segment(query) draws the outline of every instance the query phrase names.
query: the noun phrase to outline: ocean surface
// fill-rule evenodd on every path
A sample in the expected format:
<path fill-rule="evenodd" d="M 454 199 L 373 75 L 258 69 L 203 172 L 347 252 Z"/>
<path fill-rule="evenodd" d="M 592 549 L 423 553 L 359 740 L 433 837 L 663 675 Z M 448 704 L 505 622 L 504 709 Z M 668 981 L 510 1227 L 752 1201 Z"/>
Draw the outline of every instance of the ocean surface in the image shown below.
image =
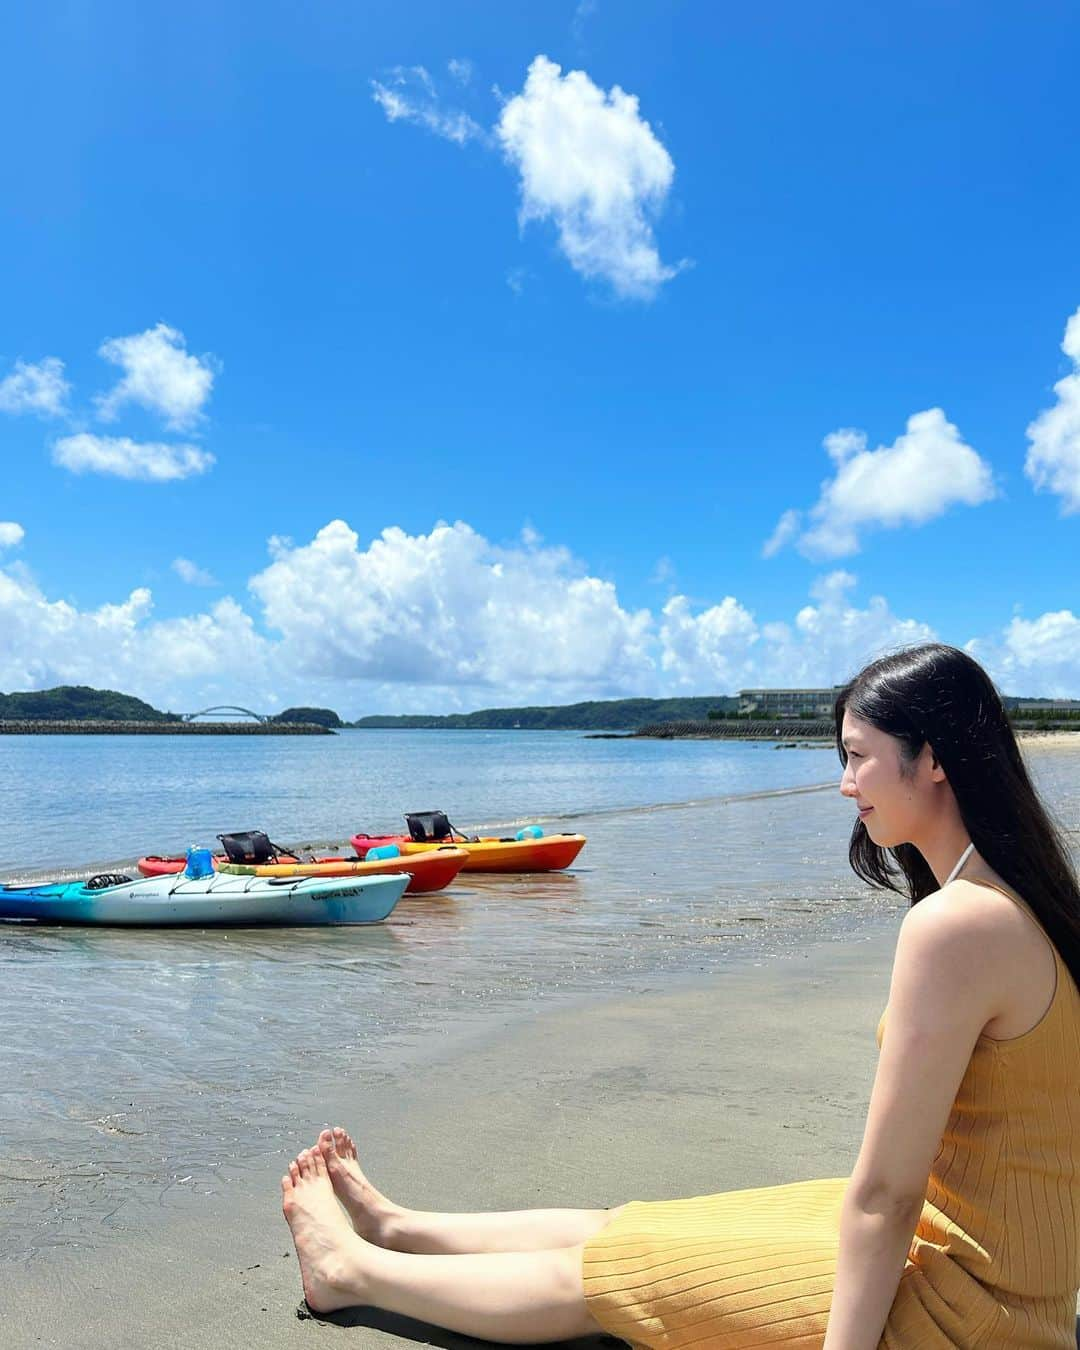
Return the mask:
<path fill-rule="evenodd" d="M 356 832 L 402 831 L 405 811 L 444 809 L 461 828 L 508 826 L 540 820 L 549 822 L 643 806 L 820 782 L 838 776 L 836 753 L 824 748 L 778 751 L 769 743 L 587 739 L 579 732 L 351 730 L 331 737 L 0 736 L 0 877 L 59 873 L 214 842 L 218 832 L 262 828 L 277 842 L 343 841 Z"/>
<path fill-rule="evenodd" d="M 0 870 L 10 876 L 74 874 L 201 842 L 226 829 L 263 828 L 281 842 L 340 841 L 356 830 L 394 828 L 406 809 L 443 808 L 463 828 L 539 822 L 548 830 L 582 830 L 590 841 L 571 872 L 536 876 L 462 878 L 445 892 L 402 899 L 387 923 L 356 930 L 125 931 L 0 925 L 0 1260 L 21 1261 L 46 1248 L 85 1248 L 147 1233 L 172 1205 L 243 1182 L 243 1158 L 283 1156 L 310 1125 L 324 1086 L 361 1072 L 368 1083 L 403 1081 L 417 1059 L 462 1036 L 562 1002 L 661 989 L 675 981 L 720 978 L 733 964 L 796 956 L 809 942 L 852 941 L 899 919 L 904 902 L 863 889 L 846 866 L 853 807 L 837 794 L 839 767 L 832 748 L 775 749 L 772 744 L 586 740 L 578 733 L 354 731 L 331 739 L 0 737 Z M 1040 788 L 1076 844 L 1080 837 L 1080 753 L 1069 748 L 1028 754 Z M 331 1019 L 333 1037 L 312 1034 Z"/>

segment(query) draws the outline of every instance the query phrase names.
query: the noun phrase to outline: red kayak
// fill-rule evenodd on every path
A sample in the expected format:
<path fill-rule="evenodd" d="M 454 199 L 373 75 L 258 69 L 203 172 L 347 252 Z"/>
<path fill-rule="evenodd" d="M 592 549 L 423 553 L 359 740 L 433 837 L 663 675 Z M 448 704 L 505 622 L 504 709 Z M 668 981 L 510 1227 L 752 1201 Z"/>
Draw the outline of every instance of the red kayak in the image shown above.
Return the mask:
<path fill-rule="evenodd" d="M 441 890 L 452 882 L 467 859 L 463 851 L 453 844 L 409 856 L 385 858 L 369 866 L 381 875 L 407 873 L 411 877 L 405 893 L 417 894 Z M 277 858 L 284 872 L 290 863 L 309 867 L 316 876 L 353 875 L 363 857 L 334 857 L 324 856 L 302 860 L 293 855 L 278 853 Z M 178 874 L 185 866 L 186 856 L 147 855 L 138 860 L 137 868 L 144 877 Z M 252 874 L 274 874 L 274 864 L 267 867 L 251 867 Z M 215 866 L 227 864 L 228 858 L 223 854 L 214 856 Z"/>

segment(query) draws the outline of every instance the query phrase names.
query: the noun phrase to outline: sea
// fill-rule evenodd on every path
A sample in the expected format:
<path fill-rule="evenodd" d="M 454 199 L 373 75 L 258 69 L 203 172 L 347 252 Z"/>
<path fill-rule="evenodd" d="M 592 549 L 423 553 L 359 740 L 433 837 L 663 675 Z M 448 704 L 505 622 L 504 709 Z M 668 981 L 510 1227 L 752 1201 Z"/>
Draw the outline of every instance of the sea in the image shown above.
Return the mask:
<path fill-rule="evenodd" d="M 838 793 L 839 764 L 832 746 L 694 740 L 590 739 L 579 732 L 347 730 L 332 737 L 0 737 L 0 880 L 72 877 L 133 868 L 137 856 L 213 844 L 220 832 L 256 828 L 282 844 L 338 845 L 355 832 L 400 830 L 404 811 L 442 809 L 462 830 L 510 833 L 525 824 L 586 834 L 589 841 L 572 870 L 544 875 L 462 877 L 444 892 L 403 898 L 385 924 L 353 929 L 115 930 L 0 924 L 0 1261 L 22 1262 L 47 1249 L 94 1247 L 134 1233 L 193 1188 L 225 1189 L 244 1180 L 234 1141 L 245 1139 L 245 1159 L 279 1154 L 296 1133 L 298 1107 L 324 1083 L 362 1070 L 368 1082 L 394 1083 L 422 1056 L 461 1037 L 563 1004 L 668 989 L 681 982 L 711 980 L 737 964 L 793 959 L 811 943 L 859 941 L 900 920 L 904 901 L 863 887 L 846 864 L 854 810 Z M 1080 840 L 1080 749 L 1027 750 L 1037 784 L 1075 846 Z M 334 1036 L 312 1035 L 331 1018 Z"/>

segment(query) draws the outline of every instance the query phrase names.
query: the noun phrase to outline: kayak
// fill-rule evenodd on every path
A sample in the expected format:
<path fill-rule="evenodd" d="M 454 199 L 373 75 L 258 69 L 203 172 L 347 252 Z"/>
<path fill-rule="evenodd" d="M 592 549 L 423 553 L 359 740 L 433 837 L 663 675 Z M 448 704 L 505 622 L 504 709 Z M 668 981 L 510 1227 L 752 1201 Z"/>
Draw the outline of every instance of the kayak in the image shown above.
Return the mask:
<path fill-rule="evenodd" d="M 274 926 L 349 925 L 379 922 L 387 917 L 406 888 L 406 875 L 373 875 L 358 879 L 266 878 L 212 875 L 204 877 L 169 876 L 137 879 L 105 874 L 82 882 L 0 887 L 0 919 L 33 919 L 39 922 L 118 926 Z"/>
<path fill-rule="evenodd" d="M 457 848 L 464 850 L 468 856 L 462 867 L 462 871 L 505 872 L 530 872 L 562 869 L 570 866 L 586 843 L 585 836 L 578 834 L 545 835 L 539 838 L 490 838 L 466 839 L 456 836 L 451 840 L 416 842 L 406 835 L 376 836 L 356 834 L 349 841 L 361 858 L 370 848 L 395 843 L 406 858 L 440 849 L 450 842 Z"/>
<path fill-rule="evenodd" d="M 215 859 L 215 868 L 222 874 L 268 877 L 335 876 L 365 876 L 375 874 L 408 874 L 406 893 L 413 894 L 437 891 L 448 885 L 460 871 L 468 856 L 459 846 L 443 846 L 411 857 L 399 856 L 367 861 L 356 858 L 317 858 L 310 862 L 281 862 L 273 864 L 237 864 Z M 176 859 L 180 868 L 185 859 Z"/>
<path fill-rule="evenodd" d="M 174 875 L 184 870 L 187 860 L 185 855 L 147 855 L 137 860 L 136 866 L 142 876 L 147 877 Z M 228 860 L 226 854 L 218 854 L 213 857 L 214 869 L 220 869 Z M 288 854 L 279 854 L 278 857 L 298 864 L 299 858 Z"/>

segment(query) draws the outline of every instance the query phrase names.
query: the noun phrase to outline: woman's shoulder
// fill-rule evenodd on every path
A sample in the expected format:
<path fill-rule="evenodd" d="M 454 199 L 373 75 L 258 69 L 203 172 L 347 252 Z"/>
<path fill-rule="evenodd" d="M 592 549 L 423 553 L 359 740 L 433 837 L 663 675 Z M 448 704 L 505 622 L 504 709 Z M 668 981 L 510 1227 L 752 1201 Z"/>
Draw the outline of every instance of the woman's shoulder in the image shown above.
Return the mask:
<path fill-rule="evenodd" d="M 970 939 L 975 960 L 970 967 L 981 984 L 996 991 L 996 1010 L 984 1028 L 984 1035 L 995 1040 L 1007 1040 L 1024 1034 L 1039 1022 L 1053 1000 L 1057 985 L 1057 950 L 1023 897 L 1000 879 L 983 876 L 955 880 L 936 894 L 934 907 L 946 916 L 941 920 L 962 929 Z"/>
<path fill-rule="evenodd" d="M 942 934 L 967 932 L 988 938 L 1006 935 L 1032 925 L 1033 916 L 1025 900 L 999 879 L 981 876 L 972 878 L 957 878 L 921 900 L 909 910 L 909 916 L 920 915 L 916 922 L 921 926 L 938 928 Z"/>

